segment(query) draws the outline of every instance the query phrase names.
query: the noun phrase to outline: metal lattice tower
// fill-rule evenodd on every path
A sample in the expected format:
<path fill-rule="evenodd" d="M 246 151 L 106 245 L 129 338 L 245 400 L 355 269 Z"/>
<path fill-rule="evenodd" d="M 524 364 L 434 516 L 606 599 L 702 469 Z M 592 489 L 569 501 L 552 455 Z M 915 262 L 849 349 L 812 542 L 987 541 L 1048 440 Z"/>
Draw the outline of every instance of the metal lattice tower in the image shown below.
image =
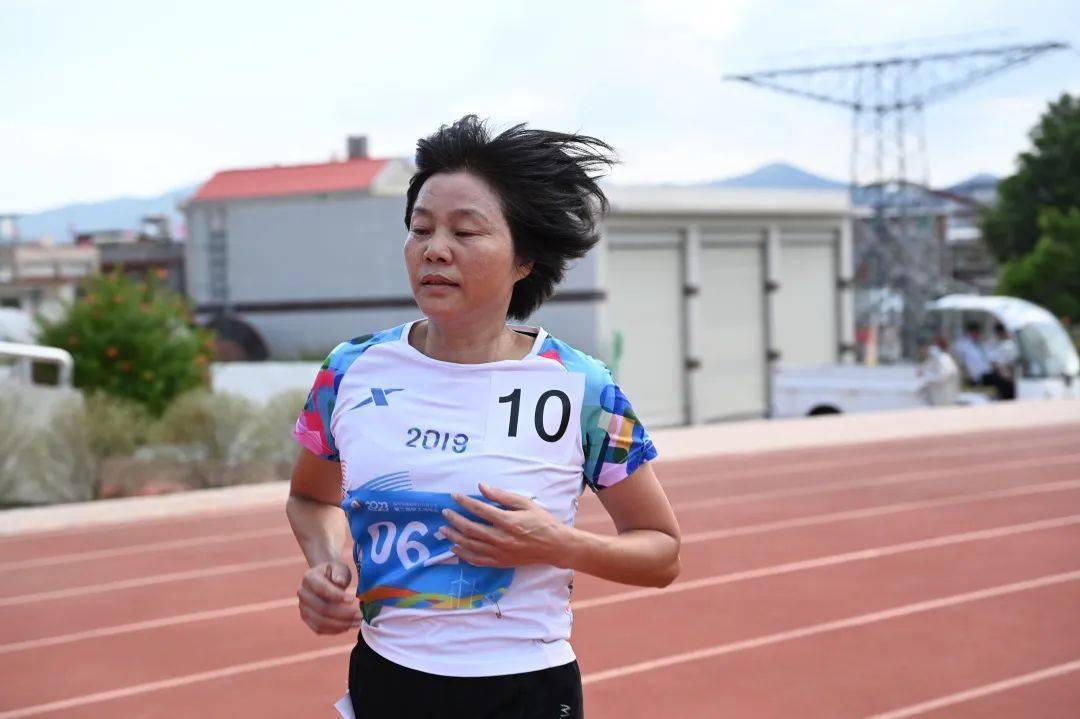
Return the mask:
<path fill-rule="evenodd" d="M 871 208 L 867 232 L 856 232 L 855 261 L 857 288 L 872 297 L 874 290 L 892 290 L 902 294 L 904 307 L 901 326 L 903 354 L 911 358 L 915 354 L 916 335 L 925 302 L 947 289 L 940 244 L 935 235 L 933 217 L 920 210 L 929 181 L 924 118 L 924 108 L 1006 70 L 1029 62 L 1045 53 L 1069 47 L 1065 43 L 1051 42 L 902 56 L 896 55 L 861 61 L 818 65 L 729 75 L 724 78 L 848 109 L 852 114 L 850 185 L 853 204 Z M 863 322 L 877 310 L 869 300 L 860 303 Z"/>

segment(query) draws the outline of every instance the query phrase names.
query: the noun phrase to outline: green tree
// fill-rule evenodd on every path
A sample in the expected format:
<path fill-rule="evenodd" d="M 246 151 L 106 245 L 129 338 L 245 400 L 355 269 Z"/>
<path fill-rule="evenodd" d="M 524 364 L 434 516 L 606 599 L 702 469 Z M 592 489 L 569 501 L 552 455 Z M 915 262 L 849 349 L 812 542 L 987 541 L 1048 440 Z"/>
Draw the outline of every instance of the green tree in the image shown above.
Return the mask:
<path fill-rule="evenodd" d="M 1029 135 L 1033 148 L 1018 155 L 1018 171 L 998 184 L 998 203 L 983 215 L 982 234 L 989 249 L 1002 263 L 1018 258 L 1033 250 L 1040 237 L 1039 214 L 1043 208 L 1057 208 L 1066 212 L 1073 207 L 1080 206 L 1080 98 L 1066 94 L 1051 104 Z"/>
<path fill-rule="evenodd" d="M 1075 207 L 1066 212 L 1053 208 L 1041 210 L 1039 217 L 1040 237 L 1031 252 L 1009 262 L 1003 267 L 999 280 L 998 293 L 1022 297 L 1043 306 L 1059 317 L 1066 316 L 1074 320 L 1080 319 L 1080 207 Z"/>
<path fill-rule="evenodd" d="M 193 326 L 186 300 L 165 286 L 152 274 L 146 282 L 128 279 L 118 269 L 110 274 L 100 274 L 87 279 L 85 294 L 66 306 L 62 317 L 53 323 L 38 316 L 40 343 L 66 349 L 74 357 L 74 384 L 84 390 L 100 390 L 110 395 L 139 402 L 156 416 L 160 416 L 172 398 L 187 390 L 209 385 L 209 363 L 212 357 L 213 335 L 211 330 Z"/>

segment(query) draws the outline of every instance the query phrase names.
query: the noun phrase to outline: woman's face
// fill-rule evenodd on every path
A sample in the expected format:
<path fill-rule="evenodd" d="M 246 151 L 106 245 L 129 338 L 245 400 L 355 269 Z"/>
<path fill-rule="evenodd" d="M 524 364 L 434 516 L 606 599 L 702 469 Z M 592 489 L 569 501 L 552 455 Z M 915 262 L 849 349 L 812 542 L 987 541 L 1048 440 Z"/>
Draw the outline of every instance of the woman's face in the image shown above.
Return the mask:
<path fill-rule="evenodd" d="M 515 282 L 527 275 L 531 265 L 518 266 L 509 229 L 496 194 L 480 177 L 464 172 L 434 174 L 421 186 L 410 218 L 410 228 L 404 249 L 405 262 L 414 296 L 423 314 L 434 319 L 457 319 L 494 314 L 505 316 Z"/>

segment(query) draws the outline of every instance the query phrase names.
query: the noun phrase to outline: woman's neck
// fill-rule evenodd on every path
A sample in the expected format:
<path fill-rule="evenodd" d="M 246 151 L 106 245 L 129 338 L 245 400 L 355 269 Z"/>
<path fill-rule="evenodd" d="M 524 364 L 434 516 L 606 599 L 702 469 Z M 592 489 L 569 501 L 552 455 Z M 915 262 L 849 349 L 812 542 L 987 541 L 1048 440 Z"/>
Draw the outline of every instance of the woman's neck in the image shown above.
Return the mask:
<path fill-rule="evenodd" d="M 408 339 L 409 343 L 424 354 L 438 360 L 463 364 L 475 364 L 510 359 L 520 360 L 527 355 L 533 343 L 533 338 L 509 329 L 503 320 L 495 323 L 449 325 L 426 319 L 415 323 Z"/>

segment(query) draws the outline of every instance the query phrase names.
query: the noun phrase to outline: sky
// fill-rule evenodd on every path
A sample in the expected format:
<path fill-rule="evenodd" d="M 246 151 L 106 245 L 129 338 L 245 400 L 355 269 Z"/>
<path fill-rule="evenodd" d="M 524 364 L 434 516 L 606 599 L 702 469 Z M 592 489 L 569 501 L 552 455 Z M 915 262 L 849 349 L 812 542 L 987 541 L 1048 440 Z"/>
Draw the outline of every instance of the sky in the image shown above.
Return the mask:
<path fill-rule="evenodd" d="M 412 156 L 417 139 L 471 111 L 488 118 L 496 129 L 515 123 L 594 135 L 617 147 L 621 161 L 610 179 L 615 182 L 696 182 L 738 174 L 782 160 L 826 176 L 848 179 L 852 120 L 845 110 L 724 80 L 728 73 L 902 54 L 1058 40 L 1074 46 L 1002 74 L 928 108 L 925 115 L 930 182 L 943 186 L 979 172 L 1010 174 L 1043 107 L 1064 92 L 1080 94 L 1080 4 L 1074 0 L 889 2 L 739 0 L 614 0 L 338 2 L 118 1 L 0 0 L 0 212 L 28 213 L 69 203 L 125 196 L 152 196 L 179 186 L 203 182 L 219 169 L 322 161 L 343 156 L 346 134 L 367 134 L 372 156 Z"/>

